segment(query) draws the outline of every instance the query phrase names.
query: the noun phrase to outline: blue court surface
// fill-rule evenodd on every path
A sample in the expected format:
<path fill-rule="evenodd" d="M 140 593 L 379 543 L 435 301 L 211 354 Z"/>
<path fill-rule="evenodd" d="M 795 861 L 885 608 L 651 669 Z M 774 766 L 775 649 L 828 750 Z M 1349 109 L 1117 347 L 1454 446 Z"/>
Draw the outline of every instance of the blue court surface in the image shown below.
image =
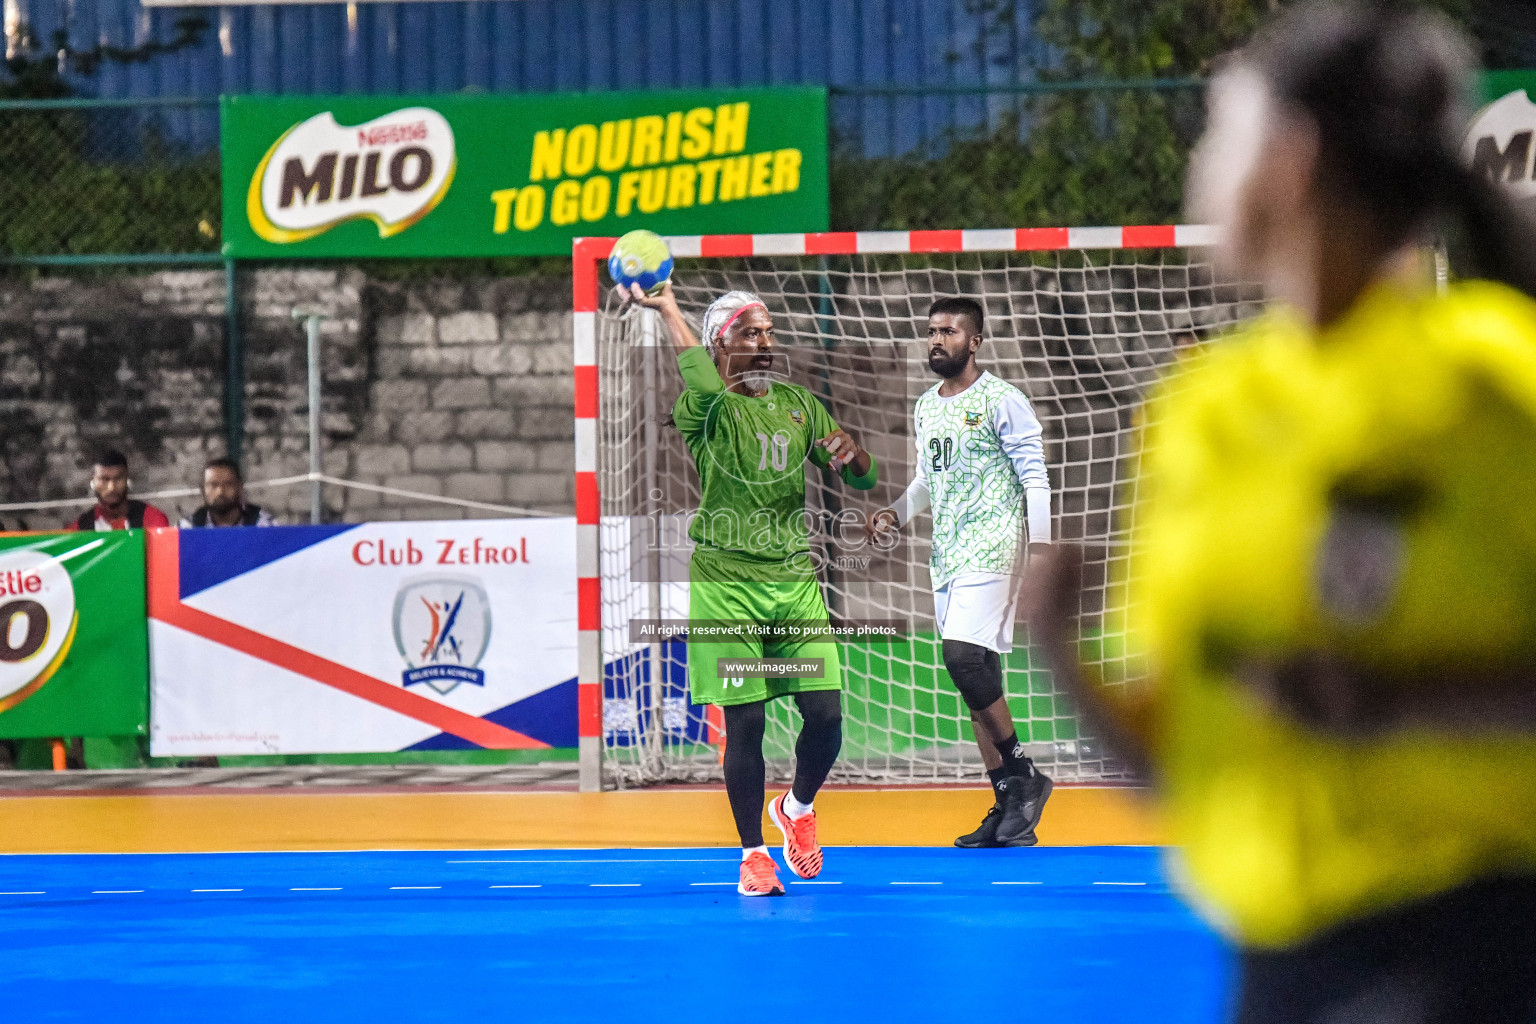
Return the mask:
<path fill-rule="evenodd" d="M 0 856 L 0 1003 L 15 1020 L 250 1021 L 278 1024 L 318 1021 L 669 1021 L 933 1021 L 1214 1022 L 1220 1020 L 1230 971 L 1229 952 L 1172 894 L 1154 848 L 1076 848 L 964 851 L 924 848 L 829 848 L 821 879 L 791 883 L 784 898 L 744 899 L 734 893 L 738 853 L 729 849 Z"/>

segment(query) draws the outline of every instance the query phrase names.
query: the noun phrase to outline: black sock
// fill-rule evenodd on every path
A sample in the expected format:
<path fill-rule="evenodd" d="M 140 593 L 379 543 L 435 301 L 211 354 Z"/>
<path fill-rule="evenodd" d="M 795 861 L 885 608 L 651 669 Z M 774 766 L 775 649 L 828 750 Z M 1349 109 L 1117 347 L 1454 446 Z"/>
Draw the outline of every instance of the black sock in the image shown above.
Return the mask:
<path fill-rule="evenodd" d="M 1003 760 L 1002 771 L 1008 776 L 1028 777 L 1033 775 L 1033 767 L 1029 758 L 1025 756 L 1023 746 L 1019 743 L 1016 731 L 1004 740 L 994 744 Z"/>
<path fill-rule="evenodd" d="M 1002 791 L 999 787 L 1009 775 L 1005 766 L 994 769 L 988 769 L 987 773 L 992 785 L 996 799 L 1001 803 L 1002 795 Z"/>

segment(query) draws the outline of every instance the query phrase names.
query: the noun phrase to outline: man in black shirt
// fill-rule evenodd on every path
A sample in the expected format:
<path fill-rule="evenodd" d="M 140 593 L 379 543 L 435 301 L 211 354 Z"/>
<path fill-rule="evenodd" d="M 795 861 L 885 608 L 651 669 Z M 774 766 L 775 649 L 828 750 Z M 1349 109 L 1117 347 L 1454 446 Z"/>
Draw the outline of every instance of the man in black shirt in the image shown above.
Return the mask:
<path fill-rule="evenodd" d="M 238 466 L 233 460 L 221 457 L 210 460 L 205 466 L 202 483 L 202 490 L 205 503 L 190 515 L 180 521 L 179 526 L 184 529 L 209 527 L 264 526 L 273 525 L 273 518 L 266 510 L 245 500 L 242 475 Z"/>

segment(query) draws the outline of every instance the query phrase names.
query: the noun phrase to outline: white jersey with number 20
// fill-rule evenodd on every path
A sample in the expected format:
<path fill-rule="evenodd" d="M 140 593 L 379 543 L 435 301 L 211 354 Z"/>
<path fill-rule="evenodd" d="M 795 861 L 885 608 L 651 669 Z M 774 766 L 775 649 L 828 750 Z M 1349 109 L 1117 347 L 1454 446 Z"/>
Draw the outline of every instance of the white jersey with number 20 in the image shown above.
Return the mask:
<path fill-rule="evenodd" d="M 902 525 L 931 504 L 933 519 L 931 570 L 933 588 L 941 588 L 958 575 L 968 573 L 1010 574 L 1014 570 L 1024 519 L 1025 495 L 1029 493 L 1030 540 L 1049 542 L 1049 485 L 1044 456 L 1041 426 L 1022 391 L 985 371 L 966 390 L 949 397 L 940 396 L 938 383 L 918 398 L 915 411 L 917 477 L 893 507 Z"/>

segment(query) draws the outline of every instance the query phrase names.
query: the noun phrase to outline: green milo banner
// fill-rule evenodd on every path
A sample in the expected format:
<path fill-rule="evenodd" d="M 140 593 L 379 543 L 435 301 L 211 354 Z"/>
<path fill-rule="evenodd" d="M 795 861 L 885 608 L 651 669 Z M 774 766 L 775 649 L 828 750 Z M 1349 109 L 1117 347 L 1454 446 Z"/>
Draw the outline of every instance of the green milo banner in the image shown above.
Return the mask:
<path fill-rule="evenodd" d="M 828 222 L 826 93 L 818 88 L 493 96 L 343 97 L 225 97 L 221 104 L 224 253 L 234 258 L 425 257 L 569 254 L 572 237 L 616 235 L 641 226 L 663 234 L 749 233 L 823 231 Z"/>
<path fill-rule="evenodd" d="M 1479 83 L 1483 104 L 1474 117 L 1463 145 L 1463 159 L 1479 174 L 1506 185 L 1516 197 L 1526 200 L 1536 198 L 1536 92 L 1536 70 L 1510 70 L 1484 73 Z"/>
<path fill-rule="evenodd" d="M 147 733 L 148 674 L 144 537 L 140 530 L 39 535 L 0 535 L 0 739 L 82 736 L 121 736 Z"/>

